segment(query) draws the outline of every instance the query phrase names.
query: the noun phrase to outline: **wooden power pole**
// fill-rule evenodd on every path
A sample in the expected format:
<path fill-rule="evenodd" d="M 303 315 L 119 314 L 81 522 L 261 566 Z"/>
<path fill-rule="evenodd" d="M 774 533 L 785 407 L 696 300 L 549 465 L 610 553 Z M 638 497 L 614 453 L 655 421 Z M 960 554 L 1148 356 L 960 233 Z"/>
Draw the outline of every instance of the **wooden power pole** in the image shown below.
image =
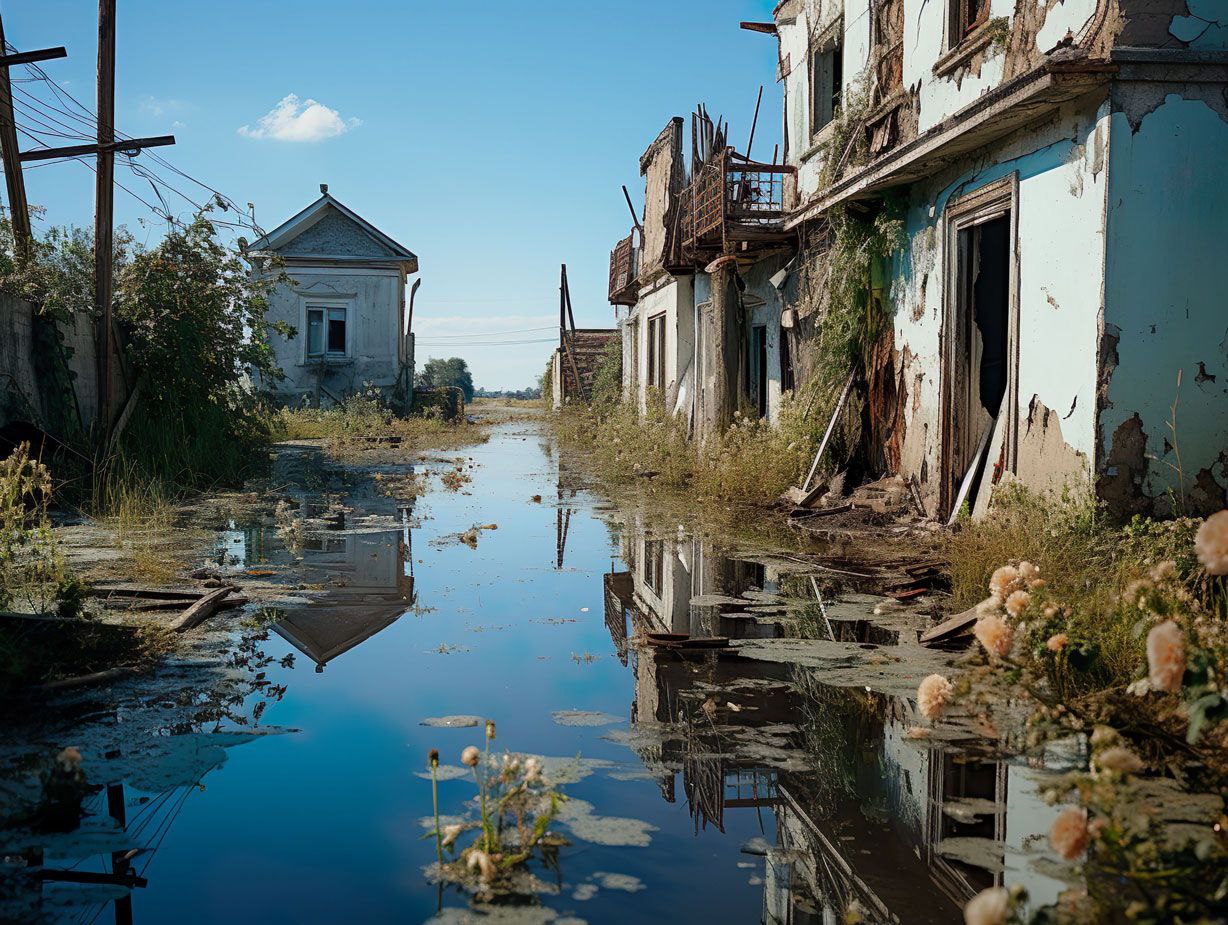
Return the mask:
<path fill-rule="evenodd" d="M 23 174 L 21 170 L 9 68 L 14 65 L 66 57 L 66 51 L 62 46 L 22 53 L 8 54 L 2 20 L 0 20 L 0 155 L 3 159 L 5 179 L 11 224 L 14 237 L 15 257 L 20 263 L 29 257 L 32 245 L 32 232 Z"/>
<path fill-rule="evenodd" d="M 116 0 L 99 0 L 98 31 L 97 103 L 96 203 L 94 239 L 95 257 L 94 277 L 95 311 L 101 319 L 101 331 L 98 338 L 100 354 L 97 366 L 99 378 L 99 419 L 106 433 L 112 422 L 112 347 L 114 158 L 115 64 L 116 33 L 115 24 Z"/>
<path fill-rule="evenodd" d="M 33 239 L 21 165 L 27 162 L 96 155 L 95 273 L 94 285 L 95 305 L 102 329 L 98 337 L 98 357 L 99 419 L 105 432 L 110 428 L 112 415 L 111 380 L 112 341 L 114 157 L 116 150 L 131 156 L 145 148 L 175 144 L 174 135 L 116 140 L 114 124 L 115 96 L 116 0 L 99 0 L 99 32 L 96 143 L 19 150 L 9 74 L 9 66 L 65 57 L 67 52 L 61 47 L 9 54 L 3 40 L 3 25 L 0 21 L 0 147 L 18 259 L 29 255 Z"/>

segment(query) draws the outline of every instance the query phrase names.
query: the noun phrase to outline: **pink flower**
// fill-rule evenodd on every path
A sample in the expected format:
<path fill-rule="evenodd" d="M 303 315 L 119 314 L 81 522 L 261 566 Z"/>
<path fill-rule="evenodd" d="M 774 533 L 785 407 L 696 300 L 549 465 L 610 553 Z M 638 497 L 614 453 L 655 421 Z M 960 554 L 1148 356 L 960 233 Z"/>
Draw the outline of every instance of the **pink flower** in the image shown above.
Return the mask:
<path fill-rule="evenodd" d="M 1149 679 L 1153 688 L 1170 692 L 1180 690 L 1186 662 L 1185 640 L 1184 631 L 1173 621 L 1169 620 L 1154 626 L 1149 633 L 1147 639 L 1147 654 L 1149 670 Z"/>
<path fill-rule="evenodd" d="M 1205 520 L 1197 532 L 1195 539 L 1195 549 L 1200 562 L 1210 575 L 1228 575 L 1228 510 L 1222 510 Z"/>
<path fill-rule="evenodd" d="M 1030 595 L 1028 591 L 1018 590 L 1009 595 L 1005 602 L 1005 608 L 1008 614 L 1017 618 L 1021 616 L 1026 609 L 1030 601 Z"/>
<path fill-rule="evenodd" d="M 982 616 L 977 620 L 973 633 L 992 658 L 1003 658 L 1009 654 L 1013 644 L 1013 632 L 1006 620 L 999 616 L 991 614 Z"/>
<path fill-rule="evenodd" d="M 467 747 L 462 751 L 461 758 L 462 764 L 472 768 L 477 766 L 481 757 L 481 752 L 473 745 Z"/>
<path fill-rule="evenodd" d="M 1061 857 L 1068 861 L 1074 860 L 1082 855 L 1086 849 L 1089 839 L 1086 808 L 1072 806 L 1063 810 L 1054 821 L 1049 834 L 1050 844 Z"/>
<path fill-rule="evenodd" d="M 1020 580 L 1026 585 L 1031 586 L 1033 582 L 1039 580 L 1040 570 L 1037 566 L 1027 561 L 1020 561 L 1017 569 Z"/>
<path fill-rule="evenodd" d="M 478 868 L 481 881 L 489 881 L 494 879 L 496 875 L 496 868 L 493 860 L 488 853 L 475 849 L 470 852 L 465 865 L 470 869 Z"/>
<path fill-rule="evenodd" d="M 918 688 L 917 695 L 918 706 L 922 714 L 931 721 L 939 717 L 943 711 L 953 691 L 953 686 L 946 678 L 938 674 L 932 674 L 921 681 Z"/>
<path fill-rule="evenodd" d="M 1068 643 L 1068 635 L 1065 633 L 1057 633 L 1050 637 L 1046 643 L 1046 647 L 1051 651 L 1056 653 L 1061 651 Z"/>
<path fill-rule="evenodd" d="M 990 593 L 1003 601 L 1014 591 L 1020 589 L 1021 583 L 1019 570 L 1015 567 L 1010 565 L 1000 566 L 992 575 L 989 584 Z"/>
<path fill-rule="evenodd" d="M 990 887 L 978 893 L 964 908 L 964 918 L 966 925 L 1005 925 L 1010 911 L 1010 898 L 1008 890 L 1004 887 Z"/>

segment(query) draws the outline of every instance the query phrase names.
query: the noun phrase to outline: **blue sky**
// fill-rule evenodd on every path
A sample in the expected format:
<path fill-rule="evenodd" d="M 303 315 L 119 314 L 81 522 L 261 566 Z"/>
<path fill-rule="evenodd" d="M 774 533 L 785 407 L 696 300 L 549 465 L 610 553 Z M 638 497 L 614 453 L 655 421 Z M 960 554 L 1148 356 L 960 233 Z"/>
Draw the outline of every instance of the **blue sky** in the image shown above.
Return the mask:
<path fill-rule="evenodd" d="M 536 379 L 552 347 L 547 343 L 453 349 L 426 345 L 441 335 L 520 331 L 557 324 L 558 263 L 567 262 L 578 326 L 609 326 L 614 315 L 605 298 L 609 249 L 630 225 L 619 185 L 626 183 L 639 206 L 643 193 L 637 158 L 673 114 L 687 116 L 698 101 L 731 119 L 733 142 L 744 148 L 759 84 L 766 85 L 754 152 L 769 160 L 781 124 L 774 38 L 738 29 L 738 20 L 769 20 L 773 0 L 602 0 L 598 2 L 329 2 L 118 0 L 117 128 L 130 135 L 176 134 L 178 144 L 159 153 L 241 203 L 254 202 L 258 222 L 270 229 L 314 199 L 323 181 L 335 196 L 420 256 L 422 282 L 415 311 L 419 363 L 431 356 L 465 356 L 479 386 L 521 388 Z M 93 108 L 97 5 L 89 0 L 41 0 L 3 6 L 6 39 L 20 49 L 65 44 L 70 56 L 43 67 L 81 101 Z M 92 221 L 93 175 L 84 164 L 64 162 L 26 171 L 30 202 L 46 207 L 48 224 L 87 224 Z M 155 242 L 166 225 L 124 192 L 117 190 L 117 217 L 144 241 Z M 149 185 L 119 166 L 116 179 L 151 200 Z M 40 83 L 24 83 L 22 89 L 50 99 Z M 493 339 L 552 337 L 543 330 Z M 189 214 L 187 202 L 168 199 L 174 210 Z"/>

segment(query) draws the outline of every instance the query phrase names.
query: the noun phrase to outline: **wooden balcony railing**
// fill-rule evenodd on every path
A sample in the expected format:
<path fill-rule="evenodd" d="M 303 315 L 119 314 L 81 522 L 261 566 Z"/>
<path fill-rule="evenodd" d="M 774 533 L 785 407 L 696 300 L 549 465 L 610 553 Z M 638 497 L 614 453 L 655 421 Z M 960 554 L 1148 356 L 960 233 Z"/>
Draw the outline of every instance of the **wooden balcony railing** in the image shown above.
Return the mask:
<path fill-rule="evenodd" d="M 700 168 L 681 197 L 681 236 L 684 250 L 693 255 L 713 250 L 725 251 L 734 245 L 746 242 L 773 242 L 783 239 L 784 195 L 785 176 L 795 171 L 793 167 L 752 162 L 728 148 L 714 156 Z"/>
<path fill-rule="evenodd" d="M 610 253 L 608 300 L 612 305 L 635 305 L 638 294 L 637 278 L 639 267 L 639 253 L 638 232 L 633 229 L 632 233 L 618 242 Z"/>

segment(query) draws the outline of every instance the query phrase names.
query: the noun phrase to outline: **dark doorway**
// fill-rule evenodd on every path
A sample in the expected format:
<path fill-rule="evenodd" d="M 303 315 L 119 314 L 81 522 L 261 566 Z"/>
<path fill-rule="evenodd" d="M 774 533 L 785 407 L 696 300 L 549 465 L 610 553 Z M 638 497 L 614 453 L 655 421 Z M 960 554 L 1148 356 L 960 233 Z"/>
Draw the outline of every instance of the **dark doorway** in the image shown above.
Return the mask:
<path fill-rule="evenodd" d="M 950 450 L 946 495 L 953 510 L 964 500 L 972 504 L 984 479 L 982 455 L 1001 413 L 1010 382 L 1011 214 L 1005 210 L 961 227 L 956 234 L 956 292 L 952 350 L 949 432 Z"/>
<path fill-rule="evenodd" d="M 767 342 L 765 325 L 754 325 L 751 330 L 748 364 L 749 392 L 751 406 L 761 418 L 767 416 Z"/>

